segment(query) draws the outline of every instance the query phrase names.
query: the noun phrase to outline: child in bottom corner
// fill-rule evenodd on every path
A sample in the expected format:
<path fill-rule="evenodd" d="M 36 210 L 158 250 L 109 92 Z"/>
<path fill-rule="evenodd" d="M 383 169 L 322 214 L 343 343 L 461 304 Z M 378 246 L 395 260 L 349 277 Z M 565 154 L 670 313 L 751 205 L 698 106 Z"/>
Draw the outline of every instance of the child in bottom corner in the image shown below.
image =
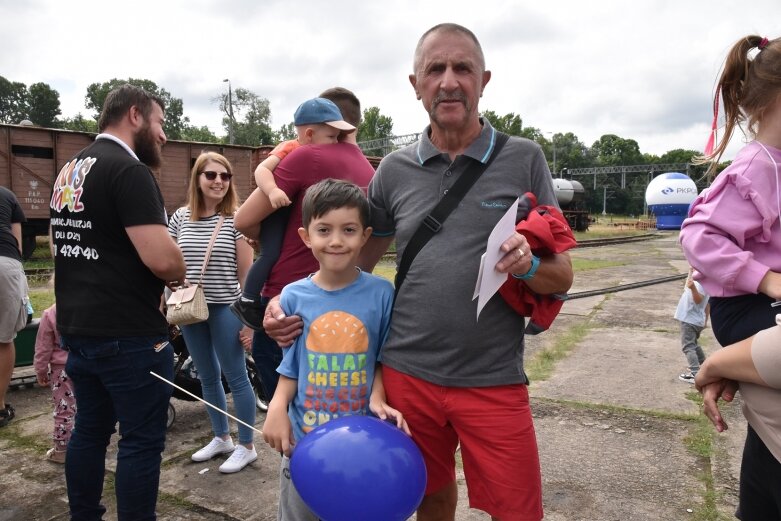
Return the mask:
<path fill-rule="evenodd" d="M 284 287 L 281 296 L 281 304 L 286 314 L 301 316 L 305 331 L 285 353 L 278 369 L 280 379 L 263 427 L 263 437 L 271 447 L 284 454 L 280 470 L 279 520 L 318 520 L 296 492 L 289 473 L 289 457 L 296 442 L 315 427 L 339 416 L 373 413 L 382 419 L 392 418 L 408 435 L 409 430 L 401 414 L 386 403 L 380 361 L 380 350 L 388 334 L 394 291 L 390 282 L 359 270 L 355 264 L 361 249 L 370 235 L 368 202 L 360 188 L 349 182 L 327 179 L 308 188 L 303 201 L 303 226 L 298 233 L 320 263 L 320 268 L 315 274 Z"/>
<path fill-rule="evenodd" d="M 34 367 L 39 385 L 51 387 L 54 406 L 53 418 L 54 416 L 53 446 L 46 454 L 47 459 L 56 463 L 64 463 L 68 444 L 73 426 L 76 409 L 76 403 L 72 383 L 65 370 L 68 354 L 61 346 L 59 335 L 56 328 L 56 304 L 43 311 L 40 321 L 35 344 Z"/>
<path fill-rule="evenodd" d="M 698 341 L 701 333 L 707 322 L 709 310 L 708 302 L 710 298 L 699 282 L 693 280 L 693 269 L 690 268 L 684 289 L 675 312 L 674 318 L 680 322 L 682 351 L 687 360 L 688 371 L 679 375 L 679 379 L 685 382 L 694 384 L 695 377 L 706 357 Z"/>

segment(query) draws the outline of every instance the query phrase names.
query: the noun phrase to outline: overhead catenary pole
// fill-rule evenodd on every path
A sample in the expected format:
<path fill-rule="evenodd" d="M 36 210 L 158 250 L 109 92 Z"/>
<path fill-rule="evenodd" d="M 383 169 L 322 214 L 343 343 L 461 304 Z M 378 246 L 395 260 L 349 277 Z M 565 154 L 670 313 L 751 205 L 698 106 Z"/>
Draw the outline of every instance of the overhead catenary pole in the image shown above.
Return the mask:
<path fill-rule="evenodd" d="M 228 108 L 229 124 L 228 128 L 229 134 L 229 143 L 234 145 L 234 134 L 233 130 L 234 126 L 234 117 L 232 105 L 232 91 L 230 79 L 227 78 L 222 81 L 228 83 L 229 90 L 228 95 Z"/>

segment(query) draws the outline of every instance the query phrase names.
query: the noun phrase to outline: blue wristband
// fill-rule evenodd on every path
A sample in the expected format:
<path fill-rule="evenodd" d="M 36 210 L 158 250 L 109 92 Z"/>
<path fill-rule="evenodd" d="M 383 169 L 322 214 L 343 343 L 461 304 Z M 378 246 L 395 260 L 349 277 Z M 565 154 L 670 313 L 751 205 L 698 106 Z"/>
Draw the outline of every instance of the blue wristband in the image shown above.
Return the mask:
<path fill-rule="evenodd" d="M 512 274 L 513 277 L 520 280 L 528 280 L 534 277 L 538 268 L 540 264 L 540 259 L 536 256 L 532 254 L 531 261 L 531 265 L 528 271 L 524 274 L 519 275 L 517 274 Z"/>

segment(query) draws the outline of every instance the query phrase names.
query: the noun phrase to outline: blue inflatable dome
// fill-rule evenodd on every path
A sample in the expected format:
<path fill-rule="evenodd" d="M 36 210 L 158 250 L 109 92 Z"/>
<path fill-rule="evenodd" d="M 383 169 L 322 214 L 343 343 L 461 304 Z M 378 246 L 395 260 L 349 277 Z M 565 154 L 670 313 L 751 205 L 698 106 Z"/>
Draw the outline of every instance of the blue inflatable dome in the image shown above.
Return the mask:
<path fill-rule="evenodd" d="M 679 230 L 683 221 L 687 215 L 689 207 L 697 195 L 697 187 L 693 180 L 683 173 L 671 172 L 656 176 L 649 184 L 646 190 L 646 200 L 650 212 L 656 216 L 657 229 L 664 230 Z"/>

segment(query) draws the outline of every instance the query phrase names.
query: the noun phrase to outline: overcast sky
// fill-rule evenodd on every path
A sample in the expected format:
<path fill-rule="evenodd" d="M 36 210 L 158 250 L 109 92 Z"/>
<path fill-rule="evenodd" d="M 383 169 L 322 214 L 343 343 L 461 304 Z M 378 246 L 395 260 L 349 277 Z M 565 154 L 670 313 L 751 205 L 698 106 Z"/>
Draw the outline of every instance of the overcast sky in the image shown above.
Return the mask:
<path fill-rule="evenodd" d="M 440 22 L 457 22 L 473 30 L 482 43 L 492 78 L 480 103 L 481 110 L 520 114 L 524 123 L 550 133 L 572 131 L 588 146 L 605 133 L 635 139 L 644 153 L 661 154 L 675 148 L 702 150 L 709 134 L 713 86 L 729 46 L 748 33 L 779 37 L 780 0 L 753 0 L 744 4 L 731 0 L 590 0 L 503 1 L 351 0 L 326 2 L 310 0 L 136 0 L 129 2 L 70 0 L 0 0 L 0 76 L 27 84 L 43 81 L 59 91 L 63 116 L 85 113 L 84 98 L 89 83 L 130 77 L 150 79 L 184 101 L 184 112 L 194 125 L 208 125 L 217 135 L 225 135 L 214 98 L 228 89 L 223 79 L 230 78 L 233 88 L 244 87 L 271 101 L 273 129 L 290 122 L 297 104 L 336 84 L 354 90 L 364 107 L 375 106 L 393 119 L 395 135 L 420 132 L 428 120 L 408 81 L 415 43 L 424 30 Z M 740 145 L 741 135 L 733 140 L 727 156 L 731 157 Z"/>

